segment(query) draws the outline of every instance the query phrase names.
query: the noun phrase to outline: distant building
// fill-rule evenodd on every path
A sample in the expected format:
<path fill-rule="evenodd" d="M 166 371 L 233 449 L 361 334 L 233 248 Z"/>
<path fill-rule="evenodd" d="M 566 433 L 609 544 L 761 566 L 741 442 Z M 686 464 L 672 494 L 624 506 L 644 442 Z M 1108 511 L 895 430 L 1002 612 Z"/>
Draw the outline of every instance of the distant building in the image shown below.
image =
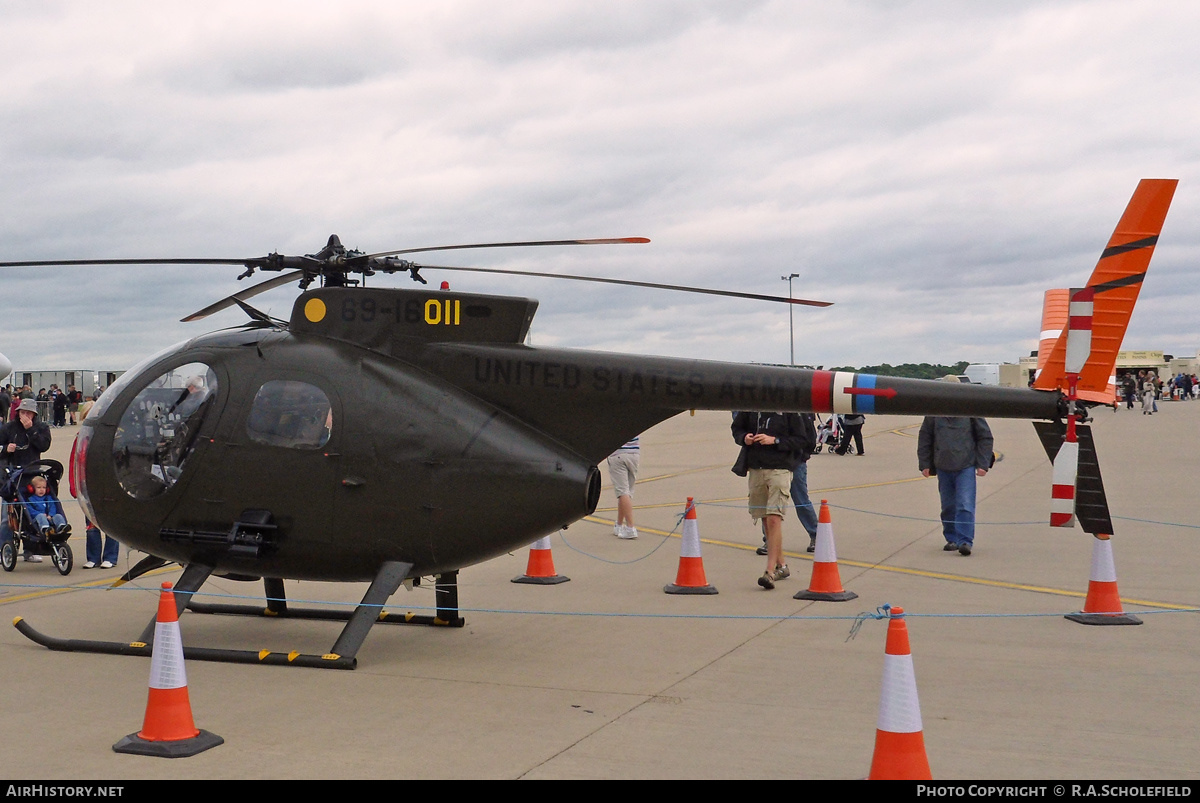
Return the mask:
<path fill-rule="evenodd" d="M 975 384 L 1009 387 L 1026 387 L 1028 383 L 1027 374 L 1023 372 L 1022 366 L 1010 363 L 977 363 L 966 366 L 965 375 Z"/>
<path fill-rule="evenodd" d="M 1183 373 L 1189 375 L 1195 374 L 1200 375 L 1200 355 L 1193 357 L 1179 357 L 1168 360 L 1167 365 L 1167 375 L 1174 376 Z"/>
<path fill-rule="evenodd" d="M 86 396 L 91 396 L 97 389 L 109 387 L 124 371 L 100 371 L 84 369 L 82 370 L 36 370 L 32 371 L 14 370 L 9 382 L 15 386 L 29 385 L 35 393 L 43 389 L 49 389 L 53 383 L 64 391 L 73 385 Z"/>
<path fill-rule="evenodd" d="M 97 372 L 97 382 L 98 386 L 106 389 L 112 385 L 125 371 L 121 370 L 115 371 L 106 371 L 102 370 Z"/>
<path fill-rule="evenodd" d="M 1182 373 L 1189 374 L 1200 374 L 1200 355 L 1191 357 L 1176 357 L 1159 350 L 1126 350 L 1118 352 L 1114 373 L 1118 379 L 1128 373 L 1136 373 L 1143 370 L 1152 371 L 1164 378 Z M 1022 357 L 1020 363 L 1024 376 L 1032 379 L 1037 363 L 1037 352 L 1033 352 L 1029 357 Z"/>
<path fill-rule="evenodd" d="M 1174 358 L 1170 355 L 1166 355 L 1161 351 L 1119 351 L 1117 357 L 1115 372 L 1118 380 L 1128 373 L 1136 373 L 1141 370 L 1152 371 L 1164 379 L 1168 376 L 1168 365 Z"/>

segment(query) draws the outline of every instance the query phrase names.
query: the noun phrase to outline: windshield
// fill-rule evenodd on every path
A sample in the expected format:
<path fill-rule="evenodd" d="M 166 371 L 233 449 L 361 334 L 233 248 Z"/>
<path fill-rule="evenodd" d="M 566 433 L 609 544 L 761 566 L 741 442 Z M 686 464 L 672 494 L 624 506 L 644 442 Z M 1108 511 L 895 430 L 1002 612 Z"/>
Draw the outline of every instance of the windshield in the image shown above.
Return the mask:
<path fill-rule="evenodd" d="M 138 393 L 123 414 L 114 438 L 114 463 L 118 480 L 123 489 L 135 499 L 149 499 L 157 496 L 172 486 L 182 474 L 184 464 L 194 448 L 198 431 L 217 396 L 217 376 L 206 364 L 196 362 L 183 365 L 157 377 Z"/>

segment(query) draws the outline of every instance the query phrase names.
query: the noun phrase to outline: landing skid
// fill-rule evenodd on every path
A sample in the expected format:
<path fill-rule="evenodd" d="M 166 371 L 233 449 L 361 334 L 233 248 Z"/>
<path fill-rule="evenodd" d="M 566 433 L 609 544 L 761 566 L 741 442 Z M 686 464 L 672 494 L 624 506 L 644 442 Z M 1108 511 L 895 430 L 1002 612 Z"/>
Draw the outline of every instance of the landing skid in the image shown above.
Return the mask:
<path fill-rule="evenodd" d="M 382 566 L 355 611 L 288 608 L 283 580 L 272 578 L 264 579 L 268 607 L 195 603 L 191 598 L 212 573 L 212 567 L 189 563 L 175 586 L 177 609 L 206 614 L 245 615 L 347 622 L 330 652 L 323 655 L 194 647 L 184 646 L 184 659 L 236 663 L 354 670 L 357 664 L 356 654 L 374 624 L 420 624 L 462 628 L 466 621 L 459 616 L 456 571 L 439 576 L 436 584 L 437 612 L 435 616 L 401 615 L 387 613 L 381 607 L 395 592 L 411 570 L 413 564 L 389 561 Z M 154 625 L 153 619 L 136 642 L 108 642 L 57 638 L 40 633 L 19 616 L 13 626 L 29 639 L 51 650 L 151 657 Z"/>

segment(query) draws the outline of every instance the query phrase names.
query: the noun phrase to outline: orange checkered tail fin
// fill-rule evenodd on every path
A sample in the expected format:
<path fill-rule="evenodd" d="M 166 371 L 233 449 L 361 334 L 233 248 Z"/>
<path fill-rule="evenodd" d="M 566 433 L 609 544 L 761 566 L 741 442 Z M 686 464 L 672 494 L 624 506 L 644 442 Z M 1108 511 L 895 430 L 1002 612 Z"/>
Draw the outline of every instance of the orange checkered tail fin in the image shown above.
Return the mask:
<path fill-rule="evenodd" d="M 1109 386 L 1116 360 L 1145 275 L 1178 182 L 1174 179 L 1142 179 L 1139 184 L 1087 283 L 1092 292 L 1092 315 L 1090 323 L 1090 350 L 1080 373 L 1078 388 L 1080 398 L 1107 403 L 1114 401 Z M 1068 320 L 1064 325 L 1034 383 L 1035 388 L 1044 390 L 1067 389 L 1067 333 L 1071 325 Z"/>

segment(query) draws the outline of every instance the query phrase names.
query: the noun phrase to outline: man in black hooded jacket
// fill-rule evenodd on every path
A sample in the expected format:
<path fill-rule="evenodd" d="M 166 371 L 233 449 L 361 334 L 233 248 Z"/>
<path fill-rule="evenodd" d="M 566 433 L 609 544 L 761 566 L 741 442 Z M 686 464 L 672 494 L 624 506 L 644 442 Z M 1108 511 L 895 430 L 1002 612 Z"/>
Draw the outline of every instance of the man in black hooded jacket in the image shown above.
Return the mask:
<path fill-rule="evenodd" d="M 790 571 L 782 559 L 782 522 L 784 514 L 791 501 L 790 490 L 793 470 L 805 454 L 810 454 L 816 445 L 812 424 L 796 413 L 766 412 L 736 412 L 731 427 L 734 439 L 742 448 L 733 470 L 737 475 L 748 477 L 750 514 L 756 523 L 763 520 L 767 545 L 767 568 L 757 582 L 765 589 L 774 589 L 774 582 L 790 575 Z"/>

